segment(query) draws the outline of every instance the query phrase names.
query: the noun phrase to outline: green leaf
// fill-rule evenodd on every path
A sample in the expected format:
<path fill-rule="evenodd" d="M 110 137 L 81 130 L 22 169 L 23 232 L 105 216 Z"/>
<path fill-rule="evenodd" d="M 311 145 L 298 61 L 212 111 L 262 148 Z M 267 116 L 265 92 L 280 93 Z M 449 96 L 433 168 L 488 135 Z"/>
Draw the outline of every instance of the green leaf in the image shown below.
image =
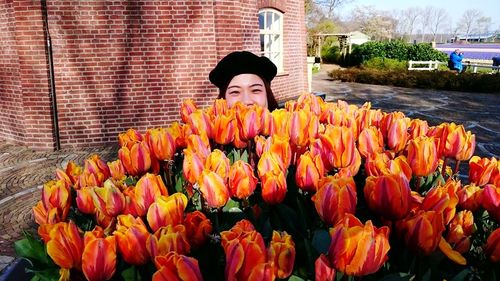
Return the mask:
<path fill-rule="evenodd" d="M 295 275 L 291 275 L 288 280 L 291 281 L 304 281 L 306 280 L 300 277 Z"/>
<path fill-rule="evenodd" d="M 240 203 L 231 199 L 230 198 L 224 207 L 223 206 L 223 211 L 226 212 L 242 212 L 242 210 L 240 208 Z"/>
<path fill-rule="evenodd" d="M 431 281 L 432 279 L 431 269 L 428 269 L 425 273 L 422 278 L 422 281 Z"/>
<path fill-rule="evenodd" d="M 312 242 L 312 246 L 316 249 L 317 252 L 322 253 L 327 253 L 328 250 L 330 245 L 331 239 L 331 238 L 327 230 L 326 230 L 319 229 L 314 231 Z"/>
<path fill-rule="evenodd" d="M 240 156 L 240 159 L 247 163 L 249 162 L 249 156 L 247 150 L 243 150 L 243 152 Z"/>
<path fill-rule="evenodd" d="M 141 280 L 141 276 L 139 275 L 136 267 L 134 266 L 132 266 L 128 268 L 124 270 L 123 270 L 121 274 L 125 281 L 139 281 Z"/>
<path fill-rule="evenodd" d="M 60 276 L 59 269 L 57 268 L 49 268 L 51 269 L 47 269 L 40 271 L 33 272 L 35 273 L 35 275 L 31 280 L 51 281 L 54 281 L 59 280 Z"/>
<path fill-rule="evenodd" d="M 40 241 L 35 239 L 30 235 L 26 234 L 26 238 L 19 240 L 14 243 L 15 250 L 18 257 L 19 256 L 25 258 L 32 263 L 35 261 L 44 265 L 48 265 L 52 264 L 52 263 L 45 250 L 44 244 Z"/>
<path fill-rule="evenodd" d="M 412 278 L 411 277 L 410 275 L 406 273 L 401 273 L 395 273 L 387 275 L 379 281 L 408 281 Z"/>
<path fill-rule="evenodd" d="M 133 177 L 129 177 L 131 176 L 127 177 L 124 181 L 124 183 L 128 186 L 135 186 L 137 182 L 137 180 Z"/>
<path fill-rule="evenodd" d="M 467 277 L 470 273 L 470 269 L 467 268 L 463 270 L 456 275 L 455 275 L 451 281 L 462 281 L 466 280 Z"/>

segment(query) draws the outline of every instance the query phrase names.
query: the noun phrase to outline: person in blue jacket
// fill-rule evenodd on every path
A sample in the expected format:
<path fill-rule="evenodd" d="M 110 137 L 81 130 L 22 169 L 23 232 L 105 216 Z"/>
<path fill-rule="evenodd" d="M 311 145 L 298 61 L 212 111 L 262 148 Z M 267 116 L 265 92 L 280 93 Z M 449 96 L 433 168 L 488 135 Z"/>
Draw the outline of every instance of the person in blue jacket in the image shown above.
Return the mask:
<path fill-rule="evenodd" d="M 463 58 L 463 54 L 464 53 L 460 52 L 460 49 L 456 49 L 455 51 L 450 54 L 448 65 L 451 70 L 455 70 L 459 73 L 461 73 L 463 70 L 462 60 Z"/>

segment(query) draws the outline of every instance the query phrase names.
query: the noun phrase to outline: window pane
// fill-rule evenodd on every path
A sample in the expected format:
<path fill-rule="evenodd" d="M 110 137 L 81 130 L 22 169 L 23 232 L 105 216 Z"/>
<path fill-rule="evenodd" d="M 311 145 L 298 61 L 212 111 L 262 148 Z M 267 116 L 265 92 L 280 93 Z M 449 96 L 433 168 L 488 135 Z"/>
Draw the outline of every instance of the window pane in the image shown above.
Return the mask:
<path fill-rule="evenodd" d="M 264 40 L 265 35 L 261 34 L 260 37 L 260 48 L 261 52 L 264 52 L 265 51 L 264 46 L 264 42 L 265 38 Z"/>
<path fill-rule="evenodd" d="M 279 52 L 280 50 L 281 45 L 280 36 L 279 34 L 275 35 L 271 35 L 273 36 L 273 44 L 272 48 L 273 47 L 272 51 L 275 52 Z"/>
<path fill-rule="evenodd" d="M 281 17 L 277 14 L 274 14 L 274 18 L 272 26 L 272 30 L 276 32 L 279 32 L 280 30 L 280 21 Z"/>
<path fill-rule="evenodd" d="M 259 29 L 263 29 L 264 27 L 264 16 L 263 14 L 265 13 L 259 13 Z"/>
<path fill-rule="evenodd" d="M 264 13 L 266 14 L 266 28 L 267 30 L 271 30 L 272 29 L 272 25 L 273 21 L 272 22 L 273 13 L 269 12 Z"/>

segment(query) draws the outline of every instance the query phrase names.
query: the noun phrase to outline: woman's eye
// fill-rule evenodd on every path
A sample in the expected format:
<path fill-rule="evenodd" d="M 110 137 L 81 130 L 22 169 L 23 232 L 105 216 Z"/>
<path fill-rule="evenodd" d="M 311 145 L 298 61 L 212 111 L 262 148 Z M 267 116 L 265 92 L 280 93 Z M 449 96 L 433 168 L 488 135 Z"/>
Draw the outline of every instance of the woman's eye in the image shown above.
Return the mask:
<path fill-rule="evenodd" d="M 262 90 L 260 89 L 256 89 L 252 90 L 252 93 L 257 94 L 263 93 L 262 92 Z"/>

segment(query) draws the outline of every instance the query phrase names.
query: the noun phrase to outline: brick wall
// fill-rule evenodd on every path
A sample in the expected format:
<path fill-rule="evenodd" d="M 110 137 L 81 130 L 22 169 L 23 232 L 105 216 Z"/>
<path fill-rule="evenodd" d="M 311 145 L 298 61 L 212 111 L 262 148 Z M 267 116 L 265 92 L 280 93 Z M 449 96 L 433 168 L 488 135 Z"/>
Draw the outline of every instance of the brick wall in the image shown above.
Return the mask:
<path fill-rule="evenodd" d="M 133 1 L 106 1 L 102 0 L 86 1 L 65 1 L 47 0 L 49 26 L 52 39 L 61 147 L 92 146 L 116 142 L 117 134 L 131 127 L 141 130 L 157 126 L 165 126 L 178 118 L 180 100 L 191 97 L 201 106 L 208 106 L 217 94 L 217 89 L 208 82 L 208 73 L 223 56 L 234 50 L 259 51 L 258 11 L 266 1 L 249 0 Z M 0 49 L 2 56 L 0 60 L 0 86 L 2 98 L 1 105 L 9 109 L 1 112 L 0 137 L 38 148 L 54 148 L 49 89 L 40 4 L 36 1 L 3 0 L 0 5 L 0 33 L 5 39 Z M 305 36 L 303 0 L 281 1 L 272 1 L 285 14 L 285 72 L 273 81 L 272 87 L 279 99 L 294 95 L 306 89 Z M 273 3 L 265 3 L 267 8 Z M 304 65 L 296 63 L 304 60 Z"/>

